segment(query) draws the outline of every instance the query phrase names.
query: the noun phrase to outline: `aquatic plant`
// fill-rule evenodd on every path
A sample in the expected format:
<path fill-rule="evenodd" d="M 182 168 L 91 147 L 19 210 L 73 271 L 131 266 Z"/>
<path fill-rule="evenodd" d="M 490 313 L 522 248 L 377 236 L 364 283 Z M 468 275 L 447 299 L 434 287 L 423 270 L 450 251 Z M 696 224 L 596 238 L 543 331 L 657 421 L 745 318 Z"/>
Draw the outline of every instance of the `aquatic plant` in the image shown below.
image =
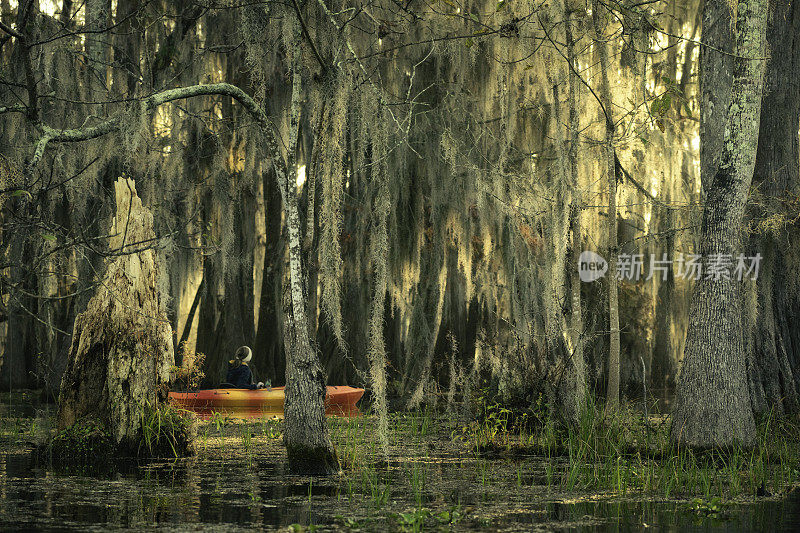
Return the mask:
<path fill-rule="evenodd" d="M 41 443 L 35 447 L 34 454 L 38 460 L 55 466 L 84 467 L 91 469 L 111 467 L 132 458 L 184 457 L 195 453 L 196 422 L 193 415 L 179 410 L 169 405 L 160 405 L 155 407 L 145 404 L 140 410 L 139 424 L 142 437 L 138 447 L 132 448 L 127 442 L 117 443 L 111 431 L 102 420 L 90 417 L 83 417 L 73 424 L 51 436 L 47 434 Z"/>
<path fill-rule="evenodd" d="M 190 412 L 176 408 L 168 404 L 163 404 L 154 406 L 146 403 L 140 415 L 142 442 L 136 451 L 139 456 L 145 455 L 149 457 L 163 457 L 167 456 L 180 457 L 195 454 L 195 441 L 197 433 L 197 426 L 196 417 Z"/>
<path fill-rule="evenodd" d="M 434 529 L 454 524 L 460 521 L 462 517 L 460 506 L 451 506 L 449 509 L 438 512 L 433 512 L 432 510 L 418 506 L 417 508 L 403 512 L 395 513 L 390 513 L 387 517 L 388 523 L 403 532 L 416 533 L 423 531 L 427 527 Z"/>
<path fill-rule="evenodd" d="M 718 497 L 715 497 L 708 500 L 701 498 L 694 498 L 689 505 L 690 510 L 700 515 L 707 516 L 713 518 L 719 518 L 724 517 L 727 513 L 727 507 L 729 506 Z"/>
<path fill-rule="evenodd" d="M 417 508 L 411 511 L 394 514 L 392 517 L 396 519 L 400 530 L 406 532 L 410 532 L 417 533 L 422 531 L 424 527 L 425 519 L 431 516 L 429 509 Z"/>
<path fill-rule="evenodd" d="M 250 427 L 245 424 L 241 424 L 239 429 L 242 445 L 249 455 L 252 451 L 253 444 L 252 439 L 253 436 L 251 432 Z"/>

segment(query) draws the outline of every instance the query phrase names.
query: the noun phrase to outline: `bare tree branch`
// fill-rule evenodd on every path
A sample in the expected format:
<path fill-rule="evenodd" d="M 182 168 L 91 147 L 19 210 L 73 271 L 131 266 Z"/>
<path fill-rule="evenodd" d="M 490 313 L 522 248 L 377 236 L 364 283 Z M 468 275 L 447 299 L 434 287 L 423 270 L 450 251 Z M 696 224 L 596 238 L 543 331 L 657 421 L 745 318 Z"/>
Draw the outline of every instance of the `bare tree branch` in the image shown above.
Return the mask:
<path fill-rule="evenodd" d="M 212 95 L 229 96 L 241 104 L 258 124 L 266 138 L 268 149 L 273 163 L 281 174 L 278 179 L 285 179 L 286 164 L 282 157 L 278 141 L 280 135 L 277 129 L 265 112 L 252 98 L 241 89 L 231 84 L 223 83 L 215 84 L 204 84 L 165 90 L 142 99 L 140 103 L 144 111 L 151 111 L 165 103 L 197 96 L 208 96 Z M 120 129 L 124 115 L 120 113 L 95 125 L 77 129 L 56 130 L 46 125 L 42 125 L 43 135 L 39 140 L 30 164 L 31 169 L 38 165 L 48 144 L 52 142 L 79 142 L 94 139 Z"/>
<path fill-rule="evenodd" d="M 27 111 L 27 106 L 20 104 L 5 106 L 0 106 L 0 114 L 11 112 L 23 112 L 23 113 Z"/>
<path fill-rule="evenodd" d="M 317 61 L 320 65 L 324 75 L 329 70 L 329 66 L 324 61 L 318 51 L 316 46 L 309 33 L 305 22 L 302 16 L 299 5 L 296 0 L 292 0 L 292 3 L 297 15 L 302 31 L 303 36 L 306 38 Z"/>
<path fill-rule="evenodd" d="M 23 39 L 24 35 L 18 31 L 10 27 L 1 21 L 0 22 L 0 29 L 1 29 L 7 33 L 19 39 Z"/>

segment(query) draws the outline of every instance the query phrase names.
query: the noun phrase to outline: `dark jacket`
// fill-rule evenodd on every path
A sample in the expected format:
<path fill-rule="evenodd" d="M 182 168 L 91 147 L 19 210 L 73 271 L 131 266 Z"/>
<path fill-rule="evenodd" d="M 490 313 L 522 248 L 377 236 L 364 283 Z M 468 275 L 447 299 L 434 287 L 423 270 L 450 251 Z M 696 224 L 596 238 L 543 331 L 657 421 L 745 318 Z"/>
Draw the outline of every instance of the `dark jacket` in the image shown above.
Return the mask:
<path fill-rule="evenodd" d="M 244 363 L 240 363 L 237 367 L 232 360 L 229 364 L 225 382 L 232 384 L 235 388 L 252 389 L 258 389 L 257 385 L 253 383 L 253 377 L 252 372 L 248 365 Z"/>

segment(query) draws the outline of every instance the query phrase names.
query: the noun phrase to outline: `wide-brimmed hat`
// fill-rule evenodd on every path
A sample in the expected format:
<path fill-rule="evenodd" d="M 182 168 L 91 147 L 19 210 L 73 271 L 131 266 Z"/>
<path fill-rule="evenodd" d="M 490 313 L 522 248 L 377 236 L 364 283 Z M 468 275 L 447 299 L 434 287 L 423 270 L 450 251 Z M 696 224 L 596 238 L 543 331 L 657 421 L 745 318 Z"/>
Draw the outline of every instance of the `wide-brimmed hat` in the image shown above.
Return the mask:
<path fill-rule="evenodd" d="M 252 350 L 247 346 L 242 346 L 238 348 L 235 357 L 243 363 L 246 363 L 250 361 L 252 357 Z"/>

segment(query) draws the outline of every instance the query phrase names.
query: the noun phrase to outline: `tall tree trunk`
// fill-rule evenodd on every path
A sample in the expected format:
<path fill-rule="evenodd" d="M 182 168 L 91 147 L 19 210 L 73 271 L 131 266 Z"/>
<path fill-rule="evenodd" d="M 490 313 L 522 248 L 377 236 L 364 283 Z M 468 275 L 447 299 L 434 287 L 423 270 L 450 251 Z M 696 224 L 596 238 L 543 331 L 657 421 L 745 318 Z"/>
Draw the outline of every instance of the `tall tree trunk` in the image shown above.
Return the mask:
<path fill-rule="evenodd" d="M 228 258 L 227 272 L 225 279 L 224 298 L 221 311 L 222 315 L 218 324 L 217 336 L 221 341 L 223 359 L 227 359 L 238 346 L 244 345 L 251 346 L 255 338 L 254 315 L 253 266 L 255 226 L 255 199 L 251 190 L 245 188 L 240 191 L 237 201 L 233 203 L 232 221 L 234 238 L 234 256 Z M 255 368 L 260 368 L 262 362 L 254 359 L 253 364 Z"/>
<path fill-rule="evenodd" d="M 0 378 L 7 389 L 33 387 L 35 383 L 36 360 L 38 353 L 37 338 L 39 303 L 33 295 L 37 294 L 40 282 L 39 274 L 31 268 L 38 253 L 40 237 L 34 225 L 3 231 L 5 258 L 10 264 L 7 272 L 14 285 L 2 288 L 6 302 L 8 319 L 2 365 L 0 369 Z M 37 23 L 38 2 L 18 3 L 16 26 L 32 40 L 38 38 L 39 30 Z M 34 220 L 40 217 L 37 207 L 40 202 L 21 200 L 4 206 L 4 222 L 11 220 Z M 10 55 L 11 66 L 28 76 L 29 71 L 21 66 L 28 63 L 24 60 L 30 52 L 27 48 L 26 40 L 15 39 Z M 29 109 L 38 109 L 37 93 L 28 89 Z M 32 175 L 23 175 L 18 184 L 30 191 Z M 3 158 L 0 172 L 12 172 L 10 162 Z M 11 22 L 9 5 L 5 5 L 8 15 L 5 20 Z M 29 116 L 34 118 L 38 115 L 29 111 Z"/>
<path fill-rule="evenodd" d="M 128 0 L 118 3 L 116 14 L 116 23 L 113 50 L 113 84 L 115 96 L 132 98 L 134 96 L 141 72 L 139 61 L 140 57 L 141 40 L 137 31 L 136 22 L 139 18 L 135 15 L 140 8 L 139 0 Z"/>
<path fill-rule="evenodd" d="M 608 273 L 609 339 L 608 371 L 606 397 L 606 412 L 612 411 L 617 408 L 619 401 L 620 367 L 620 338 L 617 270 L 617 208 L 616 204 L 617 186 L 614 144 L 613 140 L 615 127 L 613 115 L 613 103 L 608 76 L 608 56 L 604 33 L 605 25 L 601 20 L 601 13 L 606 13 L 598 0 L 594 0 L 592 14 L 596 45 L 600 64 L 601 81 L 600 98 L 603 107 L 605 125 L 604 162 L 606 166 L 609 199 L 608 220 Z"/>
<path fill-rule="evenodd" d="M 308 281 L 307 294 L 307 313 L 310 338 L 316 342 L 318 334 L 318 319 L 319 307 L 318 294 L 320 265 L 319 264 L 319 211 L 321 187 L 317 187 L 316 170 L 309 160 L 306 164 L 306 188 L 307 206 L 305 219 L 306 223 L 306 229 L 302 247 L 304 254 Z"/>
<path fill-rule="evenodd" d="M 674 317 L 673 308 L 673 299 L 675 288 L 674 269 L 669 268 L 666 274 L 666 279 L 659 279 L 655 280 L 658 285 L 656 298 L 653 351 L 650 376 L 653 387 L 657 389 L 665 389 L 674 387 L 677 361 L 675 359 L 675 340 L 672 331 L 672 326 Z M 675 235 L 673 231 L 675 220 L 673 209 L 666 206 L 654 205 L 654 216 L 658 217 L 658 232 L 662 234 L 664 244 L 658 248 L 666 255 L 668 260 L 673 256 Z M 664 196 L 664 203 L 668 205 L 671 200 L 669 193 Z M 661 260 L 662 256 L 655 259 Z"/>
<path fill-rule="evenodd" d="M 203 386 L 214 387 L 224 380 L 225 354 L 221 354 L 222 348 L 217 332 L 223 319 L 222 308 L 223 304 L 221 294 L 223 290 L 221 280 L 219 251 L 211 254 L 205 255 L 203 259 L 203 276 L 204 284 L 199 311 L 196 351 L 205 354 L 204 369 L 205 375 Z M 219 227 L 217 211 L 213 197 L 213 187 L 204 194 L 202 202 L 203 227 L 210 228 L 207 235 L 204 231 L 202 246 L 213 246 L 212 241 L 218 241 L 220 236 L 216 233 Z M 228 347 L 229 352 L 233 349 Z"/>
<path fill-rule="evenodd" d="M 196 313 L 201 300 L 205 285 L 205 278 L 203 277 L 197 289 L 185 321 L 184 327 L 177 346 L 175 347 L 177 355 L 181 353 L 180 348 L 185 342 L 188 342 Z M 176 365 L 181 366 L 182 361 L 176 359 Z"/>
<path fill-rule="evenodd" d="M 430 334 L 425 345 L 426 346 L 425 355 L 418 377 L 416 384 L 407 404 L 407 409 L 416 409 L 423 402 L 426 385 L 431 378 L 431 369 L 440 332 L 447 285 L 448 273 L 448 244 L 443 244 L 441 268 L 439 270 L 438 281 L 436 293 L 437 296 L 435 309 L 431 324 Z M 406 374 L 410 373 L 410 367 L 407 367 Z M 406 375 L 407 379 L 411 376 Z"/>
<path fill-rule="evenodd" d="M 55 278 L 55 293 L 60 299 L 50 303 L 52 312 L 46 321 L 53 327 L 46 327 L 48 337 L 53 335 L 49 342 L 41 344 L 41 353 L 39 357 L 37 375 L 47 398 L 57 400 L 63 373 L 66 366 L 75 316 L 76 296 L 67 296 L 74 292 L 77 286 L 72 277 L 75 267 L 74 252 L 69 250 L 59 255 L 52 268 L 50 276 Z M 56 199 L 53 203 L 53 222 L 66 236 L 70 233 L 71 218 L 70 213 L 71 207 L 64 186 L 49 193 Z"/>
<path fill-rule="evenodd" d="M 664 279 L 659 272 L 654 273 L 659 277 L 653 281 L 656 291 L 654 296 L 655 306 L 654 332 L 650 362 L 650 381 L 654 389 L 661 390 L 674 387 L 677 359 L 675 355 L 675 339 L 672 333 L 673 317 L 673 297 L 675 289 L 674 270 L 670 267 Z M 651 214 L 651 227 L 658 236 L 657 240 L 652 241 L 651 250 L 656 261 L 661 261 L 665 253 L 669 261 L 674 251 L 675 234 L 671 231 L 675 224 L 673 210 L 668 206 L 672 199 L 668 183 L 664 177 L 661 184 L 661 202 L 653 203 Z M 676 125 L 671 121 L 664 121 L 664 130 L 661 139 L 667 175 L 674 175 L 674 159 L 676 152 L 673 148 L 676 142 Z M 662 73 L 672 82 L 677 80 L 678 68 L 678 41 L 670 36 L 668 45 L 670 49 L 666 63 L 663 67 Z M 677 4 L 673 1 L 673 16 L 669 20 L 670 33 L 679 33 L 680 19 L 675 12 Z M 686 86 L 691 55 L 684 61 L 681 82 L 681 87 Z M 642 85 L 646 83 L 647 73 L 643 70 L 640 75 Z M 691 54 L 691 43 L 687 43 L 685 53 Z M 698 9 L 698 21 L 701 13 Z"/>
<path fill-rule="evenodd" d="M 579 83 L 573 29 L 572 12 L 566 10 L 565 33 L 569 66 L 568 84 L 569 140 L 567 157 L 569 162 L 569 183 L 574 192 L 574 198 L 571 208 L 569 224 L 569 251 L 567 266 L 570 273 L 571 311 L 570 325 L 572 336 L 572 363 L 574 370 L 574 393 L 576 405 L 576 412 L 578 416 L 585 405 L 587 392 L 583 332 L 584 328 L 581 298 L 581 283 L 579 275 L 579 256 L 582 243 L 581 234 L 581 221 L 583 202 L 579 186 L 578 153 L 580 130 L 579 103 Z"/>
<path fill-rule="evenodd" d="M 702 189 L 707 192 L 720 161 L 726 117 L 730 104 L 731 89 L 733 78 L 734 59 L 733 54 L 735 43 L 733 11 L 733 2 L 706 0 L 704 3 L 702 21 L 702 41 L 705 46 L 701 46 L 699 63 L 700 81 L 700 139 L 700 160 Z"/>
<path fill-rule="evenodd" d="M 86 50 L 87 66 L 86 76 L 87 98 L 89 102 L 99 102 L 108 99 L 106 90 L 108 81 L 107 77 L 109 61 L 109 47 L 107 43 L 112 37 L 104 32 L 110 25 L 111 15 L 111 0 L 87 0 L 85 11 L 86 28 L 90 31 L 85 35 L 86 41 L 85 46 Z M 96 113 L 101 117 L 106 113 Z"/>
<path fill-rule="evenodd" d="M 73 14 L 73 0 L 62 0 L 62 4 L 59 19 L 61 23 L 70 28 L 74 21 L 72 20 Z"/>
<path fill-rule="evenodd" d="M 243 345 L 251 346 L 255 339 L 253 270 L 255 243 L 255 220 L 256 204 L 253 184 L 247 182 L 245 177 L 234 168 L 228 167 L 227 183 L 230 211 L 222 216 L 232 228 L 233 243 L 230 251 L 223 249 L 225 265 L 224 297 L 221 317 L 217 334 L 222 346 L 222 353 L 225 361 L 236 347 Z M 241 108 L 236 106 L 233 98 L 224 98 L 222 102 L 222 119 L 233 124 L 240 120 Z M 228 147 L 229 162 L 240 147 L 240 140 L 234 131 L 223 131 L 221 135 L 222 145 Z M 240 79 L 240 70 L 234 60 L 228 60 L 225 67 L 226 78 L 239 86 L 244 80 Z M 255 369 L 259 368 L 261 361 L 255 360 L 251 363 Z"/>
<path fill-rule="evenodd" d="M 774 409 L 777 415 L 798 408 L 798 366 L 800 362 L 800 295 L 796 286 L 797 270 L 790 265 L 800 243 L 800 229 L 796 223 L 789 223 L 778 237 L 772 232 L 755 233 L 751 239 L 749 256 L 760 253 L 763 257 L 757 281 L 757 309 L 746 309 L 754 316 L 748 355 L 752 405 L 757 414 Z M 753 216 L 764 216 L 763 205 L 767 206 L 766 215 L 775 217 L 786 216 L 783 200 L 797 197 L 800 186 L 800 154 L 798 132 L 800 121 L 800 1 L 777 2 L 771 11 L 767 29 L 769 49 L 781 53 L 773 53 L 766 70 L 758 146 L 753 180 L 755 186 L 764 197 Z"/>
<path fill-rule="evenodd" d="M 28 296 L 37 293 L 37 276 L 29 267 L 33 262 L 32 240 L 39 235 L 34 235 L 23 229 L 14 237 L 14 241 L 10 247 L 10 256 L 14 258 L 17 264 L 10 268 L 11 279 L 20 285 L 9 295 L 8 308 L 8 326 L 0 378 L 5 389 L 28 388 L 34 385 L 33 373 L 36 369 L 34 365 L 35 355 L 37 354 L 36 329 L 37 302 L 35 298 Z"/>
<path fill-rule="evenodd" d="M 53 374 L 50 369 L 57 353 L 56 314 L 56 305 L 58 301 L 54 299 L 58 292 L 57 271 L 59 266 L 55 254 L 55 243 L 47 240 L 43 245 L 42 251 L 50 255 L 43 263 L 43 270 L 37 277 L 37 293 L 40 297 L 37 301 L 37 316 L 39 320 L 34 322 L 34 327 L 36 350 L 35 364 L 36 368 L 36 386 L 46 390 L 55 388 L 49 381 Z M 51 194 L 45 191 L 39 194 L 38 202 L 41 220 L 47 226 L 52 226 L 54 207 L 51 203 L 51 197 L 58 193 Z"/>
<path fill-rule="evenodd" d="M 284 250 L 281 228 L 281 192 L 276 183 L 274 170 L 270 169 L 263 173 L 263 183 L 265 203 L 265 220 L 266 238 L 259 308 L 259 317 L 255 345 L 255 355 L 264 361 L 264 371 L 273 384 L 285 384 L 285 356 L 279 323 L 282 319 L 280 302 L 282 297 L 283 273 L 282 269 Z"/>
<path fill-rule="evenodd" d="M 278 179 L 282 181 L 289 251 L 291 307 L 286 320 L 287 380 L 284 410 L 284 442 L 290 467 L 293 471 L 325 474 L 334 473 L 339 470 L 338 458 L 329 435 L 324 404 L 326 393 L 325 377 L 316 352 L 309 339 L 302 267 L 301 230 L 296 184 L 297 176 L 296 154 L 301 107 L 301 35 L 299 22 L 293 19 L 292 40 L 290 47 L 293 86 L 290 110 L 290 138 L 287 154 L 286 172 L 278 172 Z"/>
<path fill-rule="evenodd" d="M 85 15 L 85 26 L 88 31 L 85 35 L 84 49 L 85 53 L 83 79 L 84 100 L 89 103 L 83 107 L 87 115 L 107 116 L 105 107 L 96 103 L 109 100 L 109 94 L 106 89 L 109 52 L 108 42 L 110 38 L 109 33 L 101 33 L 110 26 L 111 0 L 87 0 L 84 7 Z M 82 209 L 73 211 L 73 228 L 82 228 L 80 232 L 90 239 L 103 235 L 105 228 L 101 228 L 105 216 L 114 215 L 106 209 L 108 201 L 113 207 L 113 198 L 109 198 L 103 187 L 113 188 L 113 179 L 117 176 L 109 177 L 111 165 L 105 164 L 91 170 L 96 173 L 96 178 L 90 181 L 89 189 L 86 193 L 88 198 L 83 204 Z M 89 287 L 103 277 L 105 267 L 102 256 L 98 254 L 89 246 L 84 246 L 78 260 L 78 281 Z M 77 313 L 85 309 L 92 291 L 87 291 L 77 297 L 78 301 L 74 311 Z"/>
<path fill-rule="evenodd" d="M 691 304 L 689 327 L 682 370 L 679 378 L 673 415 L 672 438 L 676 443 L 700 448 L 725 446 L 737 443 L 747 446 L 752 445 L 756 439 L 755 424 L 749 394 L 742 335 L 740 285 L 724 261 L 733 261 L 740 249 L 743 216 L 754 169 L 758 142 L 762 92 L 768 0 L 752 0 L 738 3 L 736 55 L 733 83 L 719 166 L 709 189 L 703 216 L 700 245 L 704 277 L 696 282 Z M 722 267 L 724 275 L 713 275 L 715 265 Z"/>

